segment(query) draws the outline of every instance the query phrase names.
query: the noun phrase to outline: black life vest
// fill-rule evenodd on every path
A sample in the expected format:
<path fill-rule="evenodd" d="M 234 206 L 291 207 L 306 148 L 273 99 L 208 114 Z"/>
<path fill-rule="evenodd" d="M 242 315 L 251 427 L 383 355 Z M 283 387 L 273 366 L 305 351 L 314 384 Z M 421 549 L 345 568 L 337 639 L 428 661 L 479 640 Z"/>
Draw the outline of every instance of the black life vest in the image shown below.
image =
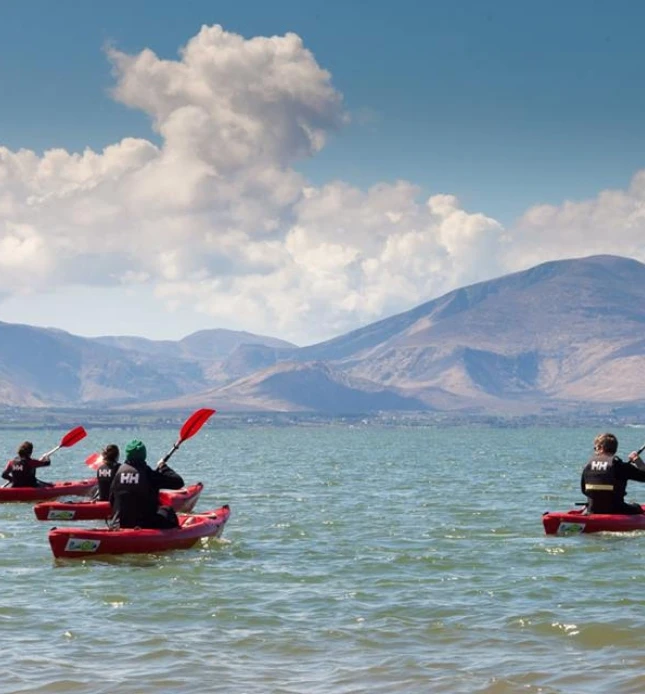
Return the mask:
<path fill-rule="evenodd" d="M 35 468 L 31 465 L 31 459 L 16 457 L 11 461 L 9 470 L 11 477 L 11 485 L 14 487 L 34 487 L 38 486 L 38 483 L 35 472 Z"/>
<path fill-rule="evenodd" d="M 109 497 L 112 505 L 112 515 L 110 521 L 110 526 L 127 528 L 138 527 L 147 527 L 156 514 L 158 506 L 158 490 L 150 483 L 147 464 L 129 461 L 119 466 L 115 474 L 111 485 Z"/>
<path fill-rule="evenodd" d="M 622 504 L 626 491 L 627 480 L 621 475 L 617 474 L 617 467 L 625 464 L 617 457 L 610 454 L 598 453 L 590 459 L 583 470 L 584 492 L 590 500 L 589 511 L 593 513 L 614 513 L 616 506 Z"/>
<path fill-rule="evenodd" d="M 95 497 L 95 499 L 102 501 L 107 501 L 109 497 L 111 485 L 120 464 L 116 461 L 104 461 L 102 465 L 97 470 L 97 491 Z"/>

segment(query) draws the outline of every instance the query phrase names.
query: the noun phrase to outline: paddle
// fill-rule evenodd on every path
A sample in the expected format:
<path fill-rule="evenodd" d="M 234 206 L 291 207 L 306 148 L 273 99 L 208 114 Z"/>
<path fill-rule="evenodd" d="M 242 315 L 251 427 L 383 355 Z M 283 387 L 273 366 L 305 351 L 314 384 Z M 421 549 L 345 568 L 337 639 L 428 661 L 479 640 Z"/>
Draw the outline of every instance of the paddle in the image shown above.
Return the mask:
<path fill-rule="evenodd" d="M 98 469 L 102 464 L 103 458 L 101 453 L 96 452 L 89 455 L 85 460 L 85 464 L 89 467 L 94 470 L 98 470 Z"/>
<path fill-rule="evenodd" d="M 63 436 L 59 444 L 50 451 L 41 456 L 40 460 L 43 460 L 50 457 L 50 456 L 61 448 L 66 447 L 71 447 L 87 436 L 85 429 L 81 425 L 71 430 Z"/>
<path fill-rule="evenodd" d="M 62 447 L 71 447 L 87 436 L 85 429 L 81 425 L 71 430 L 63 436 L 59 444 L 50 451 L 40 457 L 41 462 L 48 458 Z M 1 486 L 6 487 L 10 485 L 11 481 L 8 481 Z"/>
<path fill-rule="evenodd" d="M 158 462 L 157 467 L 166 463 L 184 441 L 195 435 L 212 415 L 217 411 L 213 409 L 203 408 L 194 412 L 184 423 L 180 431 L 179 438 L 168 453 Z"/>
<path fill-rule="evenodd" d="M 213 409 L 204 408 L 194 412 L 185 422 L 181 428 L 178 441 L 173 446 L 166 456 L 159 461 L 158 466 L 164 463 L 166 463 L 183 442 L 196 434 L 210 417 L 217 411 Z M 101 466 L 103 459 L 101 453 L 96 452 L 89 455 L 85 460 L 85 464 L 92 469 L 96 470 Z"/>

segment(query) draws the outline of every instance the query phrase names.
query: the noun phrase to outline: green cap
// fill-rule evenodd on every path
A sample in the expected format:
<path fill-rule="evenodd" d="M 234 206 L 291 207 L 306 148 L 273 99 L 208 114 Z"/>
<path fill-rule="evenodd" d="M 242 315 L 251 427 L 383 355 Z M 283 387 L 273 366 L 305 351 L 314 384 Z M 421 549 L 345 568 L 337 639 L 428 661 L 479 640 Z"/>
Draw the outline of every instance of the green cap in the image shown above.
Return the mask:
<path fill-rule="evenodd" d="M 125 448 L 126 459 L 136 461 L 145 461 L 147 454 L 146 448 L 142 441 L 138 440 L 131 440 Z"/>

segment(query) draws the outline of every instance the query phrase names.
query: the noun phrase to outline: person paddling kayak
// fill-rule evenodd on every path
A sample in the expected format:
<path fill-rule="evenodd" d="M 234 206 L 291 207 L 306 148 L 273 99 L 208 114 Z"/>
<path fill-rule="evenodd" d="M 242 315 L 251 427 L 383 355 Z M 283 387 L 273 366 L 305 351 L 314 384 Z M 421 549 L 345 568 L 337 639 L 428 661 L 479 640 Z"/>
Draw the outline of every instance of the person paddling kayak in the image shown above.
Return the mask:
<path fill-rule="evenodd" d="M 38 480 L 36 476 L 35 470 L 40 467 L 45 467 L 50 465 L 51 461 L 49 457 L 45 456 L 38 460 L 32 459 L 33 449 L 33 444 L 28 441 L 24 441 L 19 447 L 17 451 L 17 457 L 8 462 L 2 474 L 2 478 L 8 481 L 10 487 L 40 487 L 51 486 L 51 483 Z"/>
<path fill-rule="evenodd" d="M 119 465 L 119 458 L 120 452 L 118 446 L 114 444 L 108 444 L 101 453 L 102 464 L 97 469 L 97 485 L 96 490 L 93 496 L 93 500 L 98 501 L 108 501 L 111 485 Z"/>
<path fill-rule="evenodd" d="M 170 528 L 177 527 L 179 523 L 176 513 L 172 507 L 159 505 L 158 495 L 159 489 L 178 489 L 184 486 L 183 478 L 166 464 L 162 459 L 154 470 L 146 463 L 147 449 L 141 440 L 131 440 L 125 448 L 126 459 L 118 469 L 112 482 L 109 495 L 112 511 L 108 524 L 111 529 L 126 528 Z"/>
<path fill-rule="evenodd" d="M 628 479 L 645 483 L 645 465 L 636 452 L 632 452 L 629 457 L 629 462 L 625 462 L 615 455 L 618 447 L 618 441 L 615 435 L 608 432 L 597 436 L 594 440 L 594 454 L 584 467 L 581 478 L 581 491 L 588 497 L 587 512 L 598 514 L 628 514 L 632 515 L 643 513 L 642 507 L 638 504 L 631 504 L 624 501 Z"/>

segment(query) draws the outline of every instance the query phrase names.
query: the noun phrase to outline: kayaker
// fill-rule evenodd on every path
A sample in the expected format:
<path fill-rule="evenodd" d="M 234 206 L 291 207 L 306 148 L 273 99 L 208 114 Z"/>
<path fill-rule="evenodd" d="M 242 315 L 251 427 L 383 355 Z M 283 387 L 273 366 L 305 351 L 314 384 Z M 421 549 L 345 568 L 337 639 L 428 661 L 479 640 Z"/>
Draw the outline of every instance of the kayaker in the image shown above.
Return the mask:
<path fill-rule="evenodd" d="M 126 459 L 118 469 L 111 485 L 109 499 L 113 511 L 108 523 L 111 528 L 170 528 L 178 526 L 178 519 L 173 507 L 159 505 L 158 495 L 159 489 L 179 489 L 185 485 L 182 477 L 161 460 L 155 470 L 146 463 L 147 452 L 145 446 L 141 440 L 131 440 L 125 448 Z"/>
<path fill-rule="evenodd" d="M 594 454 L 584 467 L 581 478 L 581 491 L 588 497 L 587 513 L 622 514 L 639 514 L 643 512 L 642 507 L 638 504 L 631 504 L 624 501 L 627 483 L 630 480 L 645 482 L 645 466 L 641 468 L 636 466 L 644 464 L 636 452 L 631 453 L 629 457 L 630 462 L 624 462 L 616 455 L 618 444 L 616 436 L 610 433 L 604 433 L 597 436 L 594 440 Z"/>
<path fill-rule="evenodd" d="M 109 499 L 110 488 L 119 465 L 119 458 L 120 452 L 118 446 L 114 444 L 108 444 L 101 453 L 102 463 L 97 470 L 97 485 L 96 490 L 93 496 L 93 500 L 106 501 Z"/>
<path fill-rule="evenodd" d="M 38 487 L 51 486 L 51 483 L 45 482 L 37 479 L 35 471 L 37 468 L 49 466 L 51 462 L 50 458 L 45 456 L 38 460 L 32 459 L 33 449 L 33 444 L 28 441 L 24 441 L 19 447 L 17 451 L 17 457 L 8 462 L 2 474 L 2 478 L 8 481 L 10 487 Z"/>

